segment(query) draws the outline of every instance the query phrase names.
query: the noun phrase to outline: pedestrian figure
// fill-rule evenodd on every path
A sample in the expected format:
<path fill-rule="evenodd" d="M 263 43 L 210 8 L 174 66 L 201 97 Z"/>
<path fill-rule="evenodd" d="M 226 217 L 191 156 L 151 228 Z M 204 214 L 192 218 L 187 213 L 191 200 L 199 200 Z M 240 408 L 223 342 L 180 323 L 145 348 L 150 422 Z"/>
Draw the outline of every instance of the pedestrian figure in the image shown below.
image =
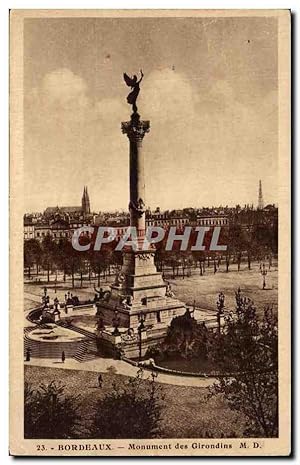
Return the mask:
<path fill-rule="evenodd" d="M 65 361 L 65 357 L 66 359 L 65 354 L 65 353 L 66 352 L 62 351 L 62 354 L 61 359 L 63 364 Z"/>
<path fill-rule="evenodd" d="M 26 353 L 26 361 L 29 362 L 30 360 L 31 353 L 31 349 L 29 348 L 27 348 Z"/>
<path fill-rule="evenodd" d="M 103 380 L 101 372 L 98 377 L 98 382 L 99 388 L 102 388 Z"/>

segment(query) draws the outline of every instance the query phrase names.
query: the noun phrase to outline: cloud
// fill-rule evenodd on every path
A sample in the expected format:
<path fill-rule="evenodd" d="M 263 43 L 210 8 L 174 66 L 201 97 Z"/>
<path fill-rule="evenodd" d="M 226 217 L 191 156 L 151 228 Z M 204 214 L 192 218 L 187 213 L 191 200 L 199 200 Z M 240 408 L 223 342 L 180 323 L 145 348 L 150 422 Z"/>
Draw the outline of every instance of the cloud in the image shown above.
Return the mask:
<path fill-rule="evenodd" d="M 45 75 L 41 88 L 41 92 L 46 99 L 55 104 L 57 103 L 63 106 L 68 106 L 69 103 L 75 100 L 80 103 L 84 100 L 87 103 L 86 92 L 87 88 L 85 82 L 81 77 L 76 75 L 69 69 L 63 68 L 64 69 L 59 69 Z"/>
<path fill-rule="evenodd" d="M 265 191 L 276 195 L 277 157 L 277 92 L 272 92 L 260 99 L 250 96 L 247 104 L 239 100 L 239 95 L 229 81 L 220 79 L 212 83 L 194 80 L 172 69 L 155 70 L 143 79 L 137 108 L 144 119 L 150 119 L 151 129 L 144 139 L 144 146 L 146 165 L 146 202 L 152 206 L 159 205 L 163 208 L 220 204 L 247 203 L 255 200 L 258 180 L 265 173 Z M 104 95 L 99 99 L 92 98 L 85 80 L 70 69 L 62 68 L 46 74 L 39 85 L 27 97 L 25 103 L 25 193 L 29 203 L 38 207 L 43 200 L 44 207 L 49 205 L 77 203 L 81 193 L 81 185 L 88 184 L 94 209 L 127 208 L 128 199 L 128 139 L 121 133 L 120 122 L 129 119 L 131 110 L 124 97 L 108 98 Z"/>
<path fill-rule="evenodd" d="M 75 74 L 70 70 L 63 68 L 46 74 L 38 88 L 34 88 L 27 96 L 25 102 L 25 110 L 30 109 L 26 114 L 25 123 L 28 130 L 36 133 L 38 137 L 45 132 L 50 135 L 53 131 L 59 134 L 66 126 L 81 123 L 87 119 L 91 110 L 91 103 L 87 93 L 87 86 L 83 79 Z"/>
<path fill-rule="evenodd" d="M 185 116 L 193 117 L 195 111 L 193 93 L 192 87 L 185 76 L 170 69 L 163 69 L 152 72 L 145 80 L 142 84 L 142 91 L 139 100 L 139 104 L 142 114 L 158 123 L 180 119 Z"/>

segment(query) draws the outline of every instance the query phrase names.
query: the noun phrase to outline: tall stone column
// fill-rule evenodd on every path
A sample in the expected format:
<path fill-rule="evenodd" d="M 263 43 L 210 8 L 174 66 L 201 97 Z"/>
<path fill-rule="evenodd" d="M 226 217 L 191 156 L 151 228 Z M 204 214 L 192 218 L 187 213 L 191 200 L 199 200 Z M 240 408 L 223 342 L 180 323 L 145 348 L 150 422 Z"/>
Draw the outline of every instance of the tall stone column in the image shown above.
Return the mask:
<path fill-rule="evenodd" d="M 152 336 L 151 330 L 158 325 L 163 335 L 173 317 L 185 313 L 185 305 L 181 302 L 167 293 L 167 286 L 163 279 L 162 274 L 157 271 L 155 264 L 155 247 L 149 246 L 148 250 L 143 249 L 146 228 L 145 215 L 146 208 L 145 191 L 144 156 L 142 148 L 143 138 L 150 129 L 150 122 L 141 120 L 136 110 L 131 116 L 130 121 L 122 122 L 122 132 L 127 135 L 129 142 L 130 196 L 129 206 L 130 216 L 130 225 L 136 228 L 138 239 L 138 251 L 131 247 L 124 247 L 123 253 L 123 263 L 121 271 L 117 274 L 115 282 L 111 286 L 111 293 L 107 301 L 103 299 L 99 305 L 98 312 L 103 312 L 106 324 L 113 324 L 117 311 L 121 327 L 139 330 L 142 316 L 148 331 L 144 335 L 151 340 Z M 128 352 L 132 356 L 134 348 L 134 343 L 130 338 Z M 148 347 L 146 338 L 143 342 L 143 348 Z M 153 339 L 157 340 L 157 332 L 154 331 Z"/>
<path fill-rule="evenodd" d="M 131 116 L 131 120 L 127 122 L 122 122 L 122 132 L 128 136 L 129 142 L 129 156 L 130 184 L 130 200 L 129 204 L 130 218 L 130 226 L 135 227 L 137 232 L 139 249 L 141 246 L 145 236 L 145 212 L 146 208 L 145 199 L 145 187 L 144 164 L 144 156 L 142 148 L 142 144 L 144 136 L 150 129 L 150 122 L 141 120 L 138 113 L 133 113 Z"/>

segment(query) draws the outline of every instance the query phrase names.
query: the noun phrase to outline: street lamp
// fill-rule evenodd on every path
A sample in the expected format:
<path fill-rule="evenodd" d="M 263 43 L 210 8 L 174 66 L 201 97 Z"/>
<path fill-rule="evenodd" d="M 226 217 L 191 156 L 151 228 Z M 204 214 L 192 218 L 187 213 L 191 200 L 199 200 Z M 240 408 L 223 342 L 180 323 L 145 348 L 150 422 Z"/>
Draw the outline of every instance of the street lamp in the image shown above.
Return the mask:
<path fill-rule="evenodd" d="M 49 296 L 47 294 L 47 287 L 44 287 L 44 295 L 42 297 L 42 304 L 45 305 L 48 303 L 49 303 Z"/>
<path fill-rule="evenodd" d="M 260 271 L 263 277 L 263 290 L 265 290 L 266 286 L 266 276 L 268 272 L 265 267 L 265 263 L 263 263 L 262 268 Z"/>
<path fill-rule="evenodd" d="M 57 268 L 56 270 L 55 281 L 55 285 L 54 290 L 55 288 L 55 295 L 57 291 Z"/>
<path fill-rule="evenodd" d="M 120 325 L 120 317 L 118 315 L 118 310 L 115 310 L 115 315 L 113 319 L 112 318 L 112 323 L 114 328 L 113 335 L 116 336 L 120 335 L 120 333 L 118 329 Z"/>
<path fill-rule="evenodd" d="M 141 360 L 142 356 L 142 332 L 145 328 L 144 321 L 145 323 L 146 315 L 142 312 L 140 312 L 139 315 L 139 321 L 140 323 L 138 327 L 139 341 L 139 360 Z"/>
<path fill-rule="evenodd" d="M 221 317 L 224 313 L 225 301 L 225 295 L 221 292 L 220 292 L 218 297 L 217 304 L 217 309 L 218 309 L 217 314 L 218 330 L 220 334 L 221 332 Z"/>

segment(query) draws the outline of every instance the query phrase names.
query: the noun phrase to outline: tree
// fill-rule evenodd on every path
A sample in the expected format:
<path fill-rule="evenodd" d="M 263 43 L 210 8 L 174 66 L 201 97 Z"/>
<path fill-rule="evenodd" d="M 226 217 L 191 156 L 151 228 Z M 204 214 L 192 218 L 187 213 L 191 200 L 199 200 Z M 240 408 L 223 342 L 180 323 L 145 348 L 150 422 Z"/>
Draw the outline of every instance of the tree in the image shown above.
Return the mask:
<path fill-rule="evenodd" d="M 157 249 L 155 255 L 155 263 L 157 267 L 157 270 L 163 273 L 164 273 L 164 268 L 166 264 L 168 256 L 168 252 L 162 247 L 157 247 Z"/>
<path fill-rule="evenodd" d="M 66 276 L 68 269 L 68 263 L 69 259 L 68 255 L 70 251 L 70 245 L 71 245 L 70 241 L 66 238 L 62 238 L 59 242 L 57 247 L 57 251 L 56 262 L 58 267 L 62 272 L 63 270 L 63 280 L 66 281 Z"/>
<path fill-rule="evenodd" d="M 85 256 L 84 252 L 75 249 L 70 241 L 67 241 L 64 246 L 64 263 L 65 273 L 71 275 L 72 281 L 72 288 L 76 287 L 75 286 L 75 274 L 82 269 L 82 263 L 85 257 Z"/>
<path fill-rule="evenodd" d="M 236 295 L 236 308 L 235 313 L 225 317 L 225 326 L 222 333 L 214 334 L 210 340 L 210 348 L 208 352 L 222 374 L 218 376 L 218 381 L 212 389 L 212 395 L 223 394 L 231 409 L 240 411 L 248 418 L 248 425 L 244 435 L 262 437 L 276 437 L 278 433 L 278 347 L 277 320 L 271 309 L 265 308 L 262 320 L 257 317 L 254 303 L 246 298 L 238 291 Z"/>
<path fill-rule="evenodd" d="M 198 262 L 199 264 L 199 268 L 200 276 L 203 276 L 205 262 L 206 256 L 204 251 L 193 251 L 192 254 L 196 263 Z"/>
<path fill-rule="evenodd" d="M 240 267 L 242 255 L 242 253 L 245 247 L 245 243 L 243 234 L 241 226 L 237 224 L 232 224 L 229 228 L 222 232 L 221 241 L 219 241 L 227 246 L 225 253 L 225 258 L 226 272 L 228 274 L 232 255 L 235 255 L 237 259 L 238 271 L 240 271 Z"/>
<path fill-rule="evenodd" d="M 28 274 L 30 278 L 31 272 L 31 268 L 35 263 L 36 265 L 37 273 L 38 275 L 38 269 L 41 259 L 42 254 L 42 250 L 39 242 L 35 239 L 30 239 L 24 242 L 24 266 L 28 268 Z"/>
<path fill-rule="evenodd" d="M 80 275 L 80 286 L 82 289 L 83 281 L 83 276 L 87 271 L 89 265 L 88 258 L 88 252 L 86 251 L 78 251 L 73 248 L 74 249 L 73 254 L 72 253 L 74 263 L 76 263 L 76 271 L 78 271 Z M 79 240 L 80 244 L 80 245 L 85 246 L 90 244 L 90 238 L 86 235 L 82 235 Z M 73 280 L 73 288 L 74 286 L 74 278 Z"/>
<path fill-rule="evenodd" d="M 245 233 L 245 248 L 247 252 L 247 256 L 248 268 L 250 271 L 251 267 L 251 263 L 254 256 L 257 255 L 258 249 L 259 249 L 254 232 L 250 227 Z"/>
<path fill-rule="evenodd" d="M 97 285 L 99 289 L 101 283 L 100 282 L 101 272 L 105 271 L 107 267 L 107 264 L 105 260 L 105 257 L 102 251 L 97 251 L 91 250 L 89 254 L 89 260 L 90 266 L 93 272 L 97 273 Z"/>
<path fill-rule="evenodd" d="M 235 224 L 231 226 L 230 231 L 230 236 L 229 240 L 230 242 L 230 246 L 232 250 L 235 254 L 237 260 L 238 270 L 239 272 L 242 258 L 242 254 L 246 247 L 245 238 L 245 236 L 242 230 L 241 225 L 237 224 Z"/>
<path fill-rule="evenodd" d="M 34 263 L 34 260 L 31 248 L 30 247 L 28 244 L 29 240 L 24 243 L 24 268 L 27 268 L 28 272 L 28 277 L 30 280 L 31 276 L 31 269 Z"/>
<path fill-rule="evenodd" d="M 191 273 L 191 267 L 193 263 L 193 258 L 192 253 L 188 250 L 186 251 L 178 251 L 179 264 L 180 262 L 182 269 L 182 277 L 184 280 L 185 276 L 185 271 L 187 268 L 187 275 L 189 276 Z"/>
<path fill-rule="evenodd" d="M 166 255 L 166 262 L 165 260 L 166 265 L 172 268 L 172 278 L 175 279 L 175 271 L 176 269 L 176 274 L 178 277 L 180 262 L 179 253 L 175 250 L 171 250 L 173 251 L 168 251 Z"/>
<path fill-rule="evenodd" d="M 24 398 L 24 436 L 28 439 L 43 439 L 47 438 L 52 439 L 65 439 L 77 437 L 79 434 L 80 416 L 79 409 L 80 405 L 79 400 L 79 396 L 65 395 L 65 386 L 52 380 L 52 382 L 47 385 L 43 383 L 35 391 L 30 384 L 25 383 Z"/>
<path fill-rule="evenodd" d="M 110 246 L 110 244 L 106 244 L 101 247 L 102 260 L 103 266 L 103 271 L 105 279 L 107 271 L 109 276 L 110 276 L 111 270 L 111 266 L 113 265 L 114 261 L 114 256 L 113 251 Z"/>
<path fill-rule="evenodd" d="M 56 243 L 49 234 L 43 238 L 42 245 L 42 264 L 43 268 L 47 270 L 47 282 L 51 281 L 50 280 L 50 271 L 56 259 L 57 253 L 57 245 Z"/>
<path fill-rule="evenodd" d="M 123 256 L 121 251 L 119 251 L 113 250 L 112 263 L 113 270 L 113 274 L 117 274 L 121 270 L 123 263 Z"/>
<path fill-rule="evenodd" d="M 155 376 L 153 373 L 151 381 L 146 383 L 143 379 L 143 371 L 139 370 L 137 376 L 129 380 L 125 386 L 119 387 L 114 385 L 112 391 L 105 397 L 97 402 L 94 412 L 94 418 L 90 434 L 90 438 L 110 438 L 118 439 L 125 438 L 139 438 L 143 439 L 159 437 L 162 406 L 162 396 L 160 387 L 155 381 Z"/>

